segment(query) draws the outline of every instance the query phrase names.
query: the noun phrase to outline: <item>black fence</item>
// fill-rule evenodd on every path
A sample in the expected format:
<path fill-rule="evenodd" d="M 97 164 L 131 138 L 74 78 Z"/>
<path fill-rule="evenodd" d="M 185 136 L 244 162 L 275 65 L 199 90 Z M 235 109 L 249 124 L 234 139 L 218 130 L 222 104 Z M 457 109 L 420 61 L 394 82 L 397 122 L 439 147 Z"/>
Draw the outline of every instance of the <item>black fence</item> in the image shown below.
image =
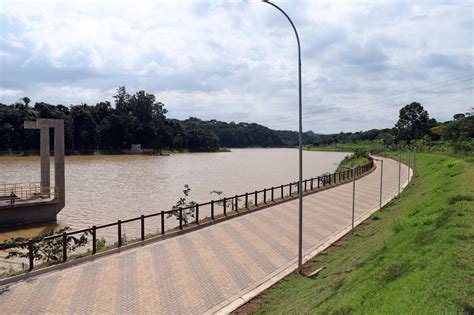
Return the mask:
<path fill-rule="evenodd" d="M 154 227 L 155 235 L 181 231 L 187 227 L 194 226 L 211 221 L 215 221 L 230 215 L 238 214 L 239 212 L 263 207 L 275 202 L 291 199 L 294 195 L 298 195 L 299 181 L 287 184 L 246 193 L 198 204 L 194 204 L 190 206 L 141 216 L 125 220 L 119 220 L 115 222 L 103 225 L 93 226 L 89 228 L 59 234 L 46 237 L 41 240 L 37 240 L 29 239 L 28 242 L 23 244 L 27 246 L 28 250 L 29 264 L 29 270 L 34 269 L 34 253 L 37 249 L 34 243 L 45 242 L 50 242 L 58 238 L 62 238 L 62 262 L 68 261 L 68 243 L 70 240 L 70 236 L 87 233 L 92 235 L 92 254 L 97 254 L 97 231 L 103 229 L 117 226 L 117 241 L 116 246 L 120 248 L 123 244 L 122 229 L 125 224 L 133 222 L 140 222 L 140 241 L 144 241 L 146 237 L 146 219 L 157 217 L 160 218 L 160 227 Z M 370 158 L 368 163 L 364 165 L 331 174 L 323 175 L 313 178 L 303 180 L 302 187 L 304 193 L 310 193 L 352 180 L 353 176 L 358 177 L 370 171 L 374 166 L 374 161 Z M 178 227 L 167 230 L 165 224 L 167 219 L 178 220 L 179 222 Z M 192 221 L 187 221 L 187 217 L 185 217 L 185 211 L 192 211 L 194 215 Z M 211 216 L 204 217 L 199 214 L 203 209 L 207 209 Z M 173 213 L 176 217 L 168 217 Z"/>

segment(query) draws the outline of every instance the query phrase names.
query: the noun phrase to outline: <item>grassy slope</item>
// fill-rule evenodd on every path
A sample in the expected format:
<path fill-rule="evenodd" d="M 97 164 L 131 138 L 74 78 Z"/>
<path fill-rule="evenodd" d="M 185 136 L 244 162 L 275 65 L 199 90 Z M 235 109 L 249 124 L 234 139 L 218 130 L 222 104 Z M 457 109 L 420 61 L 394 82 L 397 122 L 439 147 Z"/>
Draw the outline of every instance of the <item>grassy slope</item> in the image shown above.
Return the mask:
<path fill-rule="evenodd" d="M 380 151 L 384 149 L 383 143 L 376 141 L 361 141 L 363 142 L 351 143 L 345 143 L 333 144 L 315 147 L 316 146 L 305 146 L 304 149 L 311 151 L 328 151 L 347 152 L 351 152 L 357 149 L 362 149 L 367 151 L 371 151 L 376 150 Z"/>
<path fill-rule="evenodd" d="M 359 166 L 361 166 L 369 162 L 369 160 L 365 157 L 357 156 L 351 155 L 353 156 L 346 156 L 340 163 L 336 171 L 337 172 L 341 171 L 346 167 L 350 167 L 348 168 Z"/>
<path fill-rule="evenodd" d="M 302 277 L 296 274 L 289 276 L 259 298 L 266 304 L 256 313 L 371 313 L 407 313 L 474 312 L 474 199 L 474 163 L 442 156 L 419 154 L 417 161 L 417 177 L 402 194 L 400 198 L 357 228 L 354 236 L 349 236 L 346 243 L 331 253 L 317 257 L 308 265 L 313 270 L 321 266 L 327 267 L 315 278 Z"/>

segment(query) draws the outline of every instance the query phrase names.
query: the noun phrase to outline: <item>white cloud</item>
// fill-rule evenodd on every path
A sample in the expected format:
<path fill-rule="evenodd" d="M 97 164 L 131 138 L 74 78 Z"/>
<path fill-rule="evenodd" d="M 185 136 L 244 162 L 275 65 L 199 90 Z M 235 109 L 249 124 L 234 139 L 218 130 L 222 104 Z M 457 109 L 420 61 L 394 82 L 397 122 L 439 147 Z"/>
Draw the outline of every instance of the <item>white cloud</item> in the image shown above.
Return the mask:
<path fill-rule="evenodd" d="M 215 118 L 228 121 L 254 121 L 274 128 L 297 129 L 297 71 L 295 39 L 289 24 L 276 9 L 256 1 L 140 1 L 140 6 L 132 1 L 20 1 L 2 0 L 0 51 L 0 103 L 13 102 L 25 95 L 36 101 L 67 104 L 92 103 L 112 99 L 114 88 L 125 84 L 130 92 L 142 89 L 156 94 L 158 99 L 166 104 L 170 117 L 185 118 L 192 115 L 206 119 Z M 473 4 L 468 1 L 377 2 L 319 1 L 275 1 L 293 17 L 301 37 L 303 58 L 304 127 L 319 132 L 333 132 L 392 126 L 396 119 L 398 108 L 411 101 L 420 100 L 434 117 L 448 120 L 454 112 L 466 111 L 472 104 Z M 448 81 L 428 91 L 418 91 L 423 87 L 442 81 L 467 75 L 472 77 Z"/>

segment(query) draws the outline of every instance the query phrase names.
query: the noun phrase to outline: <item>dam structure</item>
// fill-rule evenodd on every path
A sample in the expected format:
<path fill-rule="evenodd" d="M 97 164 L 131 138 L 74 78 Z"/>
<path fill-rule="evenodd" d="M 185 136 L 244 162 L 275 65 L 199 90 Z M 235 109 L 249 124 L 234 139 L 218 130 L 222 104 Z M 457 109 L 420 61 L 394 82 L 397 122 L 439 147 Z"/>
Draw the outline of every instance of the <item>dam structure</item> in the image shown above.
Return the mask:
<path fill-rule="evenodd" d="M 60 119 L 49 119 L 39 118 L 34 121 L 25 121 L 24 126 L 25 129 L 40 129 L 40 166 L 41 182 L 14 184 L 4 183 L 0 183 L 0 228 L 19 226 L 36 223 L 56 221 L 56 215 L 65 207 L 65 172 L 64 157 L 65 153 L 64 138 L 64 120 Z M 50 178 L 50 163 L 49 159 L 50 151 L 50 129 L 53 129 L 54 135 L 54 186 L 51 185 Z"/>

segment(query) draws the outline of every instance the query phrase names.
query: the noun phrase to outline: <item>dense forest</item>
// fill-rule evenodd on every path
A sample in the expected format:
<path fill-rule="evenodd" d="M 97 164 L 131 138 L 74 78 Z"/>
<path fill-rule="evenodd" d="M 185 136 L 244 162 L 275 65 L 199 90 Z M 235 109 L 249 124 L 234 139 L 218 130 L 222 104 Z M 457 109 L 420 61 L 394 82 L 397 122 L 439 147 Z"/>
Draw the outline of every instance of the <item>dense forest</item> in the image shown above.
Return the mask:
<path fill-rule="evenodd" d="M 295 147 L 298 143 L 298 135 L 297 131 L 273 130 L 255 123 L 230 123 L 214 120 L 205 121 L 194 117 L 184 120 L 166 118 L 167 111 L 162 103 L 156 100 L 155 95 L 140 91 L 132 95 L 128 94 L 125 87 L 119 87 L 114 98 L 114 105 L 107 101 L 91 105 L 86 104 L 65 106 L 37 102 L 33 105 L 27 96 L 10 105 L 0 103 L 0 152 L 24 152 L 37 151 L 39 147 L 38 131 L 23 129 L 23 121 L 39 118 L 65 119 L 65 144 L 67 153 L 90 153 L 98 151 L 112 153 L 130 149 L 131 144 L 141 144 L 142 148 L 156 151 L 167 150 L 216 151 L 222 148 L 261 147 Z M 441 123 L 431 118 L 419 103 L 411 103 L 400 109 L 400 117 L 396 125 L 391 128 L 333 134 L 316 134 L 311 131 L 305 132 L 303 136 L 303 144 L 318 146 L 339 143 L 352 143 L 379 140 L 387 146 L 409 144 L 413 141 L 449 141 L 458 150 L 473 151 L 474 127 L 474 112 L 455 114 L 452 121 Z"/>
<path fill-rule="evenodd" d="M 224 147 L 276 147 L 291 146 L 297 137 L 297 132 L 287 131 L 292 137 L 280 137 L 277 132 L 264 126 L 253 123 L 228 123 L 214 120 L 204 121 L 197 118 L 192 118 L 182 121 L 165 117 L 167 112 L 163 103 L 157 101 L 154 95 L 141 91 L 131 95 L 127 93 L 125 87 L 119 87 L 114 98 L 114 104 L 107 102 L 100 102 L 94 105 L 81 104 L 68 106 L 60 105 L 53 105 L 42 102 L 38 102 L 33 105 L 28 97 L 24 97 L 14 104 L 8 105 L 0 104 L 0 151 L 12 152 L 25 152 L 38 150 L 39 144 L 39 137 L 36 131 L 23 129 L 23 121 L 44 118 L 65 119 L 65 144 L 67 153 L 88 153 L 97 151 L 108 152 L 119 152 L 130 148 L 131 144 L 141 144 L 144 149 L 163 150 L 216 151 Z"/>

